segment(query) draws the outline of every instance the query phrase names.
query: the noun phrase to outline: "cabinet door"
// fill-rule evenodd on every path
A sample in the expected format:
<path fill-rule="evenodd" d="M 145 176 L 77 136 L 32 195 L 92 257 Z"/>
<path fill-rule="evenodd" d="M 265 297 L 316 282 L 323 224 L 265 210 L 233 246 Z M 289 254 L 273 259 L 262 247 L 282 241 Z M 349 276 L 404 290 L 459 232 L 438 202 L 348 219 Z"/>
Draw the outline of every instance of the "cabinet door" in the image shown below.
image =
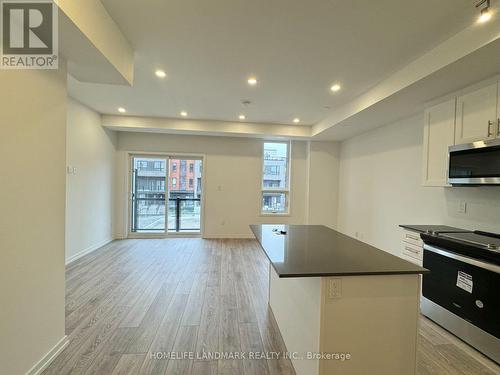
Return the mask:
<path fill-rule="evenodd" d="M 458 144 L 470 143 L 476 141 L 494 138 L 496 133 L 496 122 L 497 92 L 497 85 L 496 83 L 478 90 L 459 96 L 457 102 L 457 123 L 455 143 Z"/>
<path fill-rule="evenodd" d="M 454 144 L 455 132 L 455 118 L 456 100 L 453 99 L 427 109 L 425 113 L 424 136 L 423 150 L 424 152 L 423 175 L 423 185 L 428 186 L 447 186 L 448 157 L 448 147 Z"/>
<path fill-rule="evenodd" d="M 500 138 L 500 80 L 497 86 L 497 102 L 496 121 L 496 137 L 499 138 Z"/>

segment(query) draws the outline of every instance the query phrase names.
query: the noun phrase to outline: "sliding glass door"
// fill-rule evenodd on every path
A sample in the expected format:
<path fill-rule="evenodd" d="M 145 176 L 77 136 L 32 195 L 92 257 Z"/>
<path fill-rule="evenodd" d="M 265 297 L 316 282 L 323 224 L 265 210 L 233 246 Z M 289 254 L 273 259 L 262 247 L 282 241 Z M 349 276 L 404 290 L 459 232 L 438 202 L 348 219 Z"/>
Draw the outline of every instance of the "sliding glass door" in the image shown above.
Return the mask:
<path fill-rule="evenodd" d="M 170 157 L 169 162 L 169 173 L 168 194 L 169 198 L 168 211 L 168 231 L 173 233 L 186 232 L 199 232 L 201 229 L 201 207 L 202 185 L 202 159 Z"/>
<path fill-rule="evenodd" d="M 150 157 L 134 156 L 132 159 L 132 177 L 131 228 L 131 232 L 154 233 L 164 233 L 166 229 L 166 198 L 167 164 L 168 160 L 165 158 L 156 158 Z"/>
<path fill-rule="evenodd" d="M 201 158 L 172 156 L 154 156 L 132 155 L 131 160 L 131 178 L 130 233 L 155 234 L 200 233 L 201 231 L 203 165 Z"/>

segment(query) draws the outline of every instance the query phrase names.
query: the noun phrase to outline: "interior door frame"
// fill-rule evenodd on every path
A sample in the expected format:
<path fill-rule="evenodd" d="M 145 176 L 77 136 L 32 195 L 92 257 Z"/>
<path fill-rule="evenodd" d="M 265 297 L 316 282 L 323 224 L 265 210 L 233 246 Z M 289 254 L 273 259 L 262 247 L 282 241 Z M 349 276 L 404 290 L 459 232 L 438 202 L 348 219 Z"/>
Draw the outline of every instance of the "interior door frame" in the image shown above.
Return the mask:
<path fill-rule="evenodd" d="M 128 238 L 156 238 L 189 237 L 203 237 L 205 224 L 205 205 L 206 183 L 206 154 L 173 152 L 153 152 L 131 151 L 126 151 L 126 184 L 125 195 L 126 205 L 125 213 L 126 217 L 124 221 L 127 226 L 126 233 Z M 165 203 L 165 232 L 157 233 L 144 233 L 132 232 L 132 179 L 133 157 L 158 158 L 164 158 L 166 162 Z M 200 232 L 168 232 L 168 197 L 169 191 L 168 187 L 169 169 L 169 160 L 174 158 L 185 159 L 202 160 L 202 174 L 201 178 L 202 188 L 202 193 L 200 199 L 201 208 L 200 213 Z"/>

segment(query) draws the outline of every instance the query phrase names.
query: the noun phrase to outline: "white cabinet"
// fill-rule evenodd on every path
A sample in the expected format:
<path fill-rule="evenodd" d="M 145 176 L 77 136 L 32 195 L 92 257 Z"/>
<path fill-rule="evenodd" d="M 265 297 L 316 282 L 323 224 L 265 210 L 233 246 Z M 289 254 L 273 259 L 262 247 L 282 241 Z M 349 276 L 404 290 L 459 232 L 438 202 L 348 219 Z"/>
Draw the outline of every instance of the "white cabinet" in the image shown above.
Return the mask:
<path fill-rule="evenodd" d="M 496 121 L 496 128 L 495 130 L 496 134 L 496 138 L 500 138 L 500 81 L 498 82 L 497 95 L 497 102 Z"/>
<path fill-rule="evenodd" d="M 439 104 L 429 108 L 425 112 L 424 136 L 423 147 L 424 152 L 423 159 L 423 186 L 447 186 L 448 156 L 448 147 L 454 144 L 455 134 L 455 118 L 456 100 L 454 99 Z"/>
<path fill-rule="evenodd" d="M 494 138 L 499 134 L 497 109 L 498 95 L 498 84 L 494 83 L 477 90 L 461 95 L 457 99 L 456 133 L 455 138 L 455 144 L 461 144 Z"/>
<path fill-rule="evenodd" d="M 428 108 L 425 113 L 423 152 L 423 186 L 447 186 L 449 160 L 448 159 L 448 146 L 469 143 L 491 139 L 500 138 L 500 84 L 497 80 L 489 80 L 481 83 L 461 93 L 455 98 Z"/>
<path fill-rule="evenodd" d="M 423 262 L 423 242 L 420 237 L 419 233 L 407 230 L 403 230 L 402 246 L 401 253 L 402 258 L 420 266 L 422 266 Z"/>

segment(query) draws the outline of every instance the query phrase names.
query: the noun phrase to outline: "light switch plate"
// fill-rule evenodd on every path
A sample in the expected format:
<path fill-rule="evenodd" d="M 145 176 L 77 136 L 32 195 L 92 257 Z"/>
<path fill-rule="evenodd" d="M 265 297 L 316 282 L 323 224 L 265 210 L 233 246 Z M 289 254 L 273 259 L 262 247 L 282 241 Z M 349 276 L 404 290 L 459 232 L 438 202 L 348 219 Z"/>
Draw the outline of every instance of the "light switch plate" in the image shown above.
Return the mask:
<path fill-rule="evenodd" d="M 467 211 L 467 203 L 463 201 L 462 200 L 459 204 L 458 213 L 460 213 L 465 214 Z"/>

